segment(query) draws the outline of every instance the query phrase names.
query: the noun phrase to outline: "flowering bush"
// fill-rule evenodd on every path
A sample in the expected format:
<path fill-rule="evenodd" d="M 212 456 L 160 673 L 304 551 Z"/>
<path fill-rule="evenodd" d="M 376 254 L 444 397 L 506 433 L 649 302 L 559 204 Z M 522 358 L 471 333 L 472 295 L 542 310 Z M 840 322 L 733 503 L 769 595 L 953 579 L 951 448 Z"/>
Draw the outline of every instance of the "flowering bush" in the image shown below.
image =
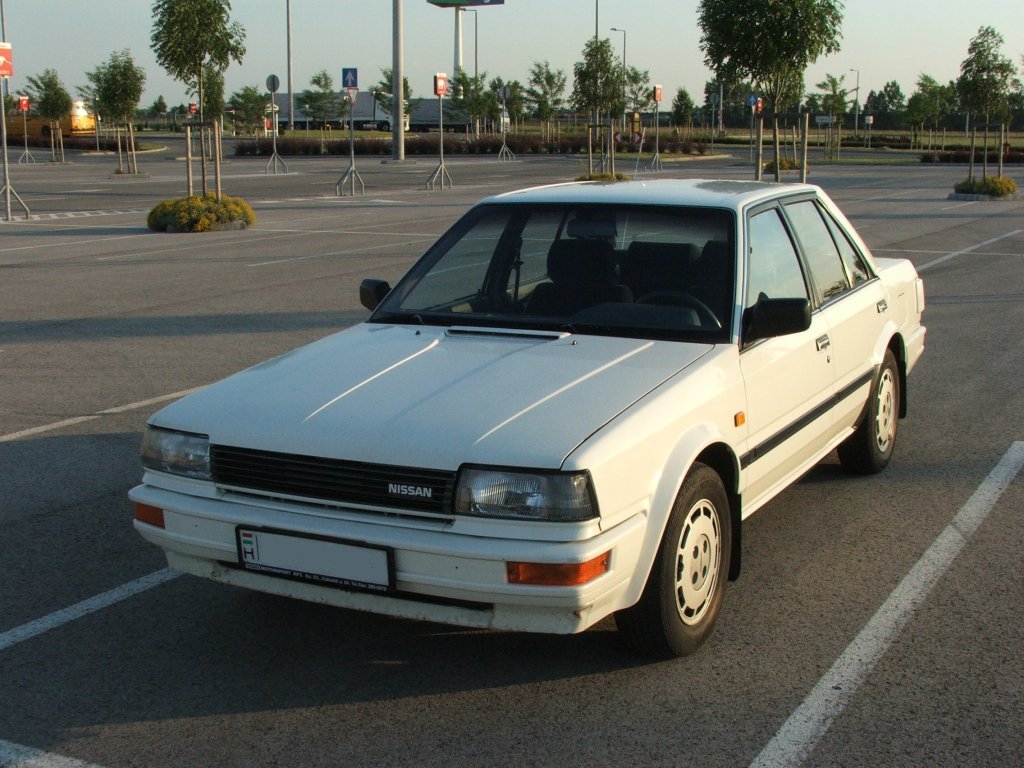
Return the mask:
<path fill-rule="evenodd" d="M 982 179 L 967 179 L 956 184 L 954 188 L 956 193 L 967 194 L 980 194 L 1000 197 L 1014 194 L 1017 189 L 1015 182 L 1007 177 L 990 176 Z"/>
<path fill-rule="evenodd" d="M 226 223 L 240 221 L 250 227 L 255 221 L 255 215 L 250 205 L 244 199 L 222 196 L 219 201 L 213 193 L 202 196 L 194 196 L 164 201 L 155 206 L 147 217 L 147 224 L 153 231 L 196 232 L 208 231 Z"/>

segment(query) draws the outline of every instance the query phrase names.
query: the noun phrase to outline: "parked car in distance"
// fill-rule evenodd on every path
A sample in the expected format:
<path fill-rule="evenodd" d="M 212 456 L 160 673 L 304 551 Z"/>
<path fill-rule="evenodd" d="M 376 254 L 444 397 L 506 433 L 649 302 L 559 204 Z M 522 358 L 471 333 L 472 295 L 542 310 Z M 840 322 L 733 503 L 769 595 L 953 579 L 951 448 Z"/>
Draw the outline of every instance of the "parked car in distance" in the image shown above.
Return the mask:
<path fill-rule="evenodd" d="M 858 473 L 880 472 L 893 456 L 899 420 L 907 411 L 907 377 L 924 350 L 924 286 L 909 261 L 875 258 L 828 196 L 816 186 L 727 181 L 656 181 L 615 184 L 564 184 L 509 193 L 482 201 L 451 227 L 393 288 L 380 280 L 364 280 L 359 295 L 372 314 L 364 322 L 230 377 L 164 408 L 150 419 L 142 442 L 143 481 L 131 491 L 138 533 L 164 549 L 171 568 L 226 583 L 347 608 L 466 626 L 553 633 L 579 633 L 612 613 L 626 641 L 652 658 L 685 655 L 699 648 L 716 621 L 728 581 L 739 576 L 742 523 L 837 447 L 841 464 Z"/>

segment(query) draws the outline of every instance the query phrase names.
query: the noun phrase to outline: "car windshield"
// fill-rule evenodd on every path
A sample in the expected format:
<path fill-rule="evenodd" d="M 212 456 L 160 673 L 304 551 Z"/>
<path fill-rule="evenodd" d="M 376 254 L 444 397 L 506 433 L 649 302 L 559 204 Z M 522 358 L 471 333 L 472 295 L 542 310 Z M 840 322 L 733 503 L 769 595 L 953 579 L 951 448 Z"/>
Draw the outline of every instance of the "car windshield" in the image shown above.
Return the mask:
<path fill-rule="evenodd" d="M 733 213 L 724 209 L 666 206 L 495 203 L 476 206 L 432 247 L 393 290 L 371 317 L 371 322 L 406 322 L 432 325 L 537 329 L 647 338 L 713 341 L 728 340 L 734 307 L 735 257 Z"/>

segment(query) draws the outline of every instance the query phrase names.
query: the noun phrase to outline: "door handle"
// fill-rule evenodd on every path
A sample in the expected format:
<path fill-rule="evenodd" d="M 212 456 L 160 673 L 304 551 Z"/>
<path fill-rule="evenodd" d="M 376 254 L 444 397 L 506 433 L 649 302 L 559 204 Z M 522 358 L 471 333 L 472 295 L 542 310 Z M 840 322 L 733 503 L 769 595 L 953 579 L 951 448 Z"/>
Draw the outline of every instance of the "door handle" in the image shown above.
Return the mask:
<path fill-rule="evenodd" d="M 819 352 L 824 350 L 830 347 L 831 343 L 828 335 L 826 334 L 816 339 L 816 347 Z"/>

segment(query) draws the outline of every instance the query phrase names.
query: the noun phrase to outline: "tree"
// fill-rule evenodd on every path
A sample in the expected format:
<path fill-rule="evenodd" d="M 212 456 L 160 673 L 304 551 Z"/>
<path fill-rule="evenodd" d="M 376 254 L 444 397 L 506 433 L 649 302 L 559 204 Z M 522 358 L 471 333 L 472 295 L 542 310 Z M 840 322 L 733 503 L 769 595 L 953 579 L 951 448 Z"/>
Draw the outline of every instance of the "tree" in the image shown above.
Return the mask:
<path fill-rule="evenodd" d="M 1015 78 L 1016 70 L 1013 61 L 999 53 L 1004 41 L 1001 35 L 991 26 L 983 26 L 969 44 L 967 57 L 961 64 L 961 75 L 957 82 L 957 90 L 962 104 L 970 114 L 979 115 L 983 114 L 985 118 L 983 178 L 987 176 L 988 140 L 988 129 L 992 116 L 1004 120 L 1009 116 L 1009 97 L 1013 86 L 1020 87 Z"/>
<path fill-rule="evenodd" d="M 246 86 L 232 94 L 228 102 L 228 106 L 234 113 L 234 122 L 237 130 L 246 133 L 256 134 L 264 127 L 265 111 L 270 99 L 269 94 L 254 86 Z"/>
<path fill-rule="evenodd" d="M 163 96 L 161 94 L 149 108 L 149 114 L 154 117 L 163 115 L 168 112 L 168 106 Z"/>
<path fill-rule="evenodd" d="M 822 92 L 821 105 L 826 114 L 833 118 L 834 122 L 839 122 L 847 110 L 847 98 L 849 91 L 843 88 L 843 83 L 845 79 L 845 75 L 837 77 L 826 73 L 826 79 L 815 86 Z"/>
<path fill-rule="evenodd" d="M 694 103 L 687 90 L 683 88 L 678 88 L 672 103 L 671 116 L 672 123 L 678 128 L 687 127 L 691 127 L 693 121 Z"/>
<path fill-rule="evenodd" d="M 63 147 L 60 126 L 60 121 L 69 116 L 72 108 L 72 99 L 60 80 L 58 73 L 52 69 L 46 69 L 41 75 L 28 77 L 25 90 L 30 99 L 34 113 L 50 121 L 51 158 L 56 160 L 59 149 L 63 161 Z"/>
<path fill-rule="evenodd" d="M 906 105 L 904 94 L 896 81 L 888 81 L 880 92 L 870 91 L 865 101 L 864 113 L 874 116 L 875 123 L 874 127 L 878 130 L 888 130 L 901 128 Z"/>
<path fill-rule="evenodd" d="M 620 114 L 623 109 L 622 69 L 613 51 L 610 40 L 591 38 L 584 47 L 583 60 L 574 65 L 574 89 L 571 99 L 573 107 L 579 111 L 601 114 Z"/>
<path fill-rule="evenodd" d="M 842 2 L 835 0 L 701 0 L 698 15 L 702 32 L 700 44 L 707 64 L 713 71 L 727 78 L 748 78 L 755 83 L 770 109 L 777 113 L 784 104 L 795 83 L 801 80 L 807 67 L 820 56 L 838 51 L 841 34 Z M 775 175 L 777 181 L 781 179 L 778 152 L 778 118 L 773 120 L 773 138 L 776 152 Z"/>
<path fill-rule="evenodd" d="M 1004 117 L 1016 70 L 1013 61 L 999 53 L 1004 41 L 1002 36 L 991 26 L 983 26 L 970 42 L 967 57 L 961 64 L 957 88 L 962 104 L 971 113 L 985 116 L 986 123 L 994 116 Z"/>
<path fill-rule="evenodd" d="M 126 133 L 129 163 L 129 172 L 138 172 L 135 150 L 134 134 L 132 120 L 140 101 L 146 78 L 144 68 L 136 66 L 129 50 L 112 53 L 107 62 L 86 73 L 87 78 L 91 85 L 93 100 L 98 112 L 109 119 L 115 124 L 124 126 Z M 123 172 L 120 150 L 120 134 L 118 134 L 118 173 Z"/>
<path fill-rule="evenodd" d="M 627 108 L 632 112 L 643 112 L 649 109 L 653 103 L 653 87 L 650 81 L 649 71 L 630 66 L 626 71 L 625 91 Z"/>
<path fill-rule="evenodd" d="M 335 91 L 333 78 L 327 70 L 320 70 L 311 77 L 310 84 L 316 89 L 306 89 L 298 96 L 297 103 L 309 118 L 321 128 L 326 127 L 329 122 L 345 114 L 348 106 L 348 100 L 340 98 L 339 94 Z"/>
<path fill-rule="evenodd" d="M 154 21 L 151 43 L 157 61 L 172 77 L 196 88 L 202 110 L 205 67 L 210 64 L 219 72 L 226 70 L 232 60 L 240 64 L 245 53 L 245 30 L 239 23 L 229 21 L 230 0 L 155 0 L 152 9 Z M 205 119 L 201 110 L 200 119 Z"/>
<path fill-rule="evenodd" d="M 518 123 L 522 118 L 524 111 L 524 87 L 517 81 L 506 82 L 499 76 L 490 81 L 488 87 L 493 96 L 493 102 L 494 112 L 491 116 L 495 118 L 507 117 L 511 123 Z M 505 92 L 505 98 L 500 97 L 503 88 Z M 504 105 L 505 115 L 501 115 L 501 109 Z"/>
<path fill-rule="evenodd" d="M 381 68 L 381 80 L 369 89 L 374 99 L 376 105 L 389 114 L 393 111 L 393 70 L 389 68 Z M 413 93 L 407 77 L 403 76 L 403 110 L 405 114 L 409 114 L 409 108 Z M 393 120 L 398 118 L 392 115 Z"/>
<path fill-rule="evenodd" d="M 544 127 L 547 134 L 546 138 L 550 141 L 552 117 L 565 106 L 563 96 L 567 83 L 566 74 L 561 70 L 553 70 L 548 62 L 534 62 L 530 70 L 528 86 L 525 92 L 526 101 L 532 106 L 535 114 Z"/>
<path fill-rule="evenodd" d="M 496 109 L 496 103 L 494 95 L 486 86 L 487 80 L 487 73 L 483 72 L 474 77 L 469 75 L 464 69 L 460 69 L 449 85 L 453 108 L 474 123 L 474 134 L 478 136 L 480 131 L 479 126 L 480 120 L 489 114 L 493 114 Z"/>

